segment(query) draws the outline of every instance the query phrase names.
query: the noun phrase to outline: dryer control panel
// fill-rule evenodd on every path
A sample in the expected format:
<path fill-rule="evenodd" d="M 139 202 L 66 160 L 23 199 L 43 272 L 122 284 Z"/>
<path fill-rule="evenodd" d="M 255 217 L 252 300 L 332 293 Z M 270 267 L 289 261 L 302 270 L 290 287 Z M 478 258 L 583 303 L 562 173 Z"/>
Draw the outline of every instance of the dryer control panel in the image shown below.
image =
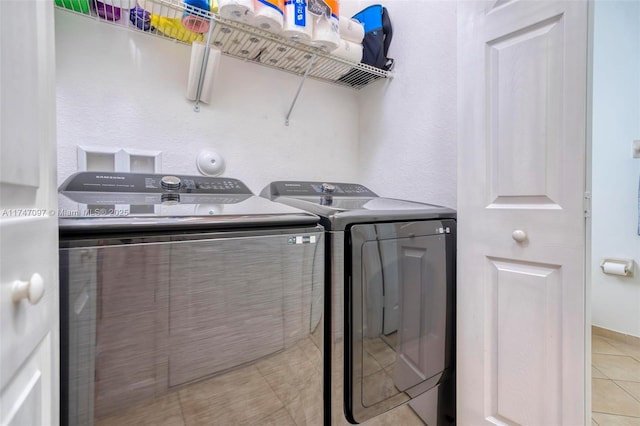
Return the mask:
<path fill-rule="evenodd" d="M 272 197 L 281 196 L 295 197 L 308 196 L 329 195 L 333 197 L 369 197 L 367 198 L 378 197 L 375 193 L 364 186 L 359 184 L 349 183 L 322 182 L 306 181 L 277 181 L 270 184 L 270 194 Z"/>

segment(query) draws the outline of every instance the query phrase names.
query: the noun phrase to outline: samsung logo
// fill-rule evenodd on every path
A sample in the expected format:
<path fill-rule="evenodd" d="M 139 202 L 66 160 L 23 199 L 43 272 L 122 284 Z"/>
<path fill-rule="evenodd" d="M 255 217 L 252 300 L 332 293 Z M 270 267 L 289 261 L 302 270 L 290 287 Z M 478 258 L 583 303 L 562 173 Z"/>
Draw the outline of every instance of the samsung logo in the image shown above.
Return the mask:
<path fill-rule="evenodd" d="M 125 180 L 125 177 L 123 176 L 113 176 L 97 175 L 96 178 L 99 179 L 104 179 L 121 180 Z"/>
<path fill-rule="evenodd" d="M 285 187 L 299 187 L 302 185 L 300 184 L 285 184 Z"/>
<path fill-rule="evenodd" d="M 288 244 L 296 244 L 294 245 L 303 244 L 315 244 L 317 239 L 315 235 L 304 235 L 300 236 L 292 236 L 288 237 Z"/>

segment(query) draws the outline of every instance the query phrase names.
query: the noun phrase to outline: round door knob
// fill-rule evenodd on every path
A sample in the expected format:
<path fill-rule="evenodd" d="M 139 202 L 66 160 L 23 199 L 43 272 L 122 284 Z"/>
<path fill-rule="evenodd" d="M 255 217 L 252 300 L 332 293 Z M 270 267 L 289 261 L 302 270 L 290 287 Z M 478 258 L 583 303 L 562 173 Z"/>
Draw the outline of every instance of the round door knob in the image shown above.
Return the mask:
<path fill-rule="evenodd" d="M 163 178 L 162 176 L 160 183 L 162 188 L 168 190 L 176 190 L 180 189 L 181 185 L 181 180 L 179 177 L 173 176 L 164 176 Z"/>
<path fill-rule="evenodd" d="M 12 291 L 12 298 L 13 302 L 18 302 L 23 299 L 27 299 L 31 304 L 35 305 L 40 301 L 44 294 L 44 281 L 41 275 L 35 272 L 31 277 L 29 281 L 20 281 L 18 280 L 14 281 Z"/>
<path fill-rule="evenodd" d="M 527 238 L 527 234 L 525 231 L 521 230 L 514 230 L 512 234 L 512 239 L 519 243 L 520 243 L 524 242 Z"/>

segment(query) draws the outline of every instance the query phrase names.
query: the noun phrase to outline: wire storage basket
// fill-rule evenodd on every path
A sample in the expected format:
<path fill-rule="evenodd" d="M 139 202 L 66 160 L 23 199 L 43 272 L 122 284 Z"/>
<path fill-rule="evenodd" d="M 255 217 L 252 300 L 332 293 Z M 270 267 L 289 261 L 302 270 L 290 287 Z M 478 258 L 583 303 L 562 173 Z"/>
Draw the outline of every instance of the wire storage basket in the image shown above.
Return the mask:
<path fill-rule="evenodd" d="M 333 54 L 321 48 L 288 39 L 243 22 L 221 17 L 215 10 L 206 10 L 195 3 L 201 1 L 209 3 L 205 0 L 155 0 L 55 0 L 56 6 L 61 9 L 103 21 L 127 29 L 186 44 L 209 39 L 212 48 L 220 50 L 222 54 L 241 59 L 302 76 L 357 90 L 362 88 L 379 79 L 391 78 L 393 73 L 360 63 L 356 63 Z M 210 37 L 207 32 L 213 26 Z"/>

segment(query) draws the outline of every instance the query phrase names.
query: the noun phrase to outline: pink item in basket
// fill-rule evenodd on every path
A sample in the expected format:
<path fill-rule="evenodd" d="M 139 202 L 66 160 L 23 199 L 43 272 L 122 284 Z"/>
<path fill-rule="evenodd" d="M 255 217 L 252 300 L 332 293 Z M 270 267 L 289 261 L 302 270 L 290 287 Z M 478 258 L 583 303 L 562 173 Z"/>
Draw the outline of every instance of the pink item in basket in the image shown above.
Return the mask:
<path fill-rule="evenodd" d="M 210 0 L 185 0 L 185 9 L 182 20 L 183 26 L 189 30 L 198 33 L 204 33 L 208 32 L 210 26 L 208 14 L 210 7 Z"/>
<path fill-rule="evenodd" d="M 204 33 L 208 32 L 210 24 L 208 20 L 204 18 L 192 15 L 185 15 L 182 19 L 182 23 L 184 27 L 191 31 L 198 33 Z"/>

